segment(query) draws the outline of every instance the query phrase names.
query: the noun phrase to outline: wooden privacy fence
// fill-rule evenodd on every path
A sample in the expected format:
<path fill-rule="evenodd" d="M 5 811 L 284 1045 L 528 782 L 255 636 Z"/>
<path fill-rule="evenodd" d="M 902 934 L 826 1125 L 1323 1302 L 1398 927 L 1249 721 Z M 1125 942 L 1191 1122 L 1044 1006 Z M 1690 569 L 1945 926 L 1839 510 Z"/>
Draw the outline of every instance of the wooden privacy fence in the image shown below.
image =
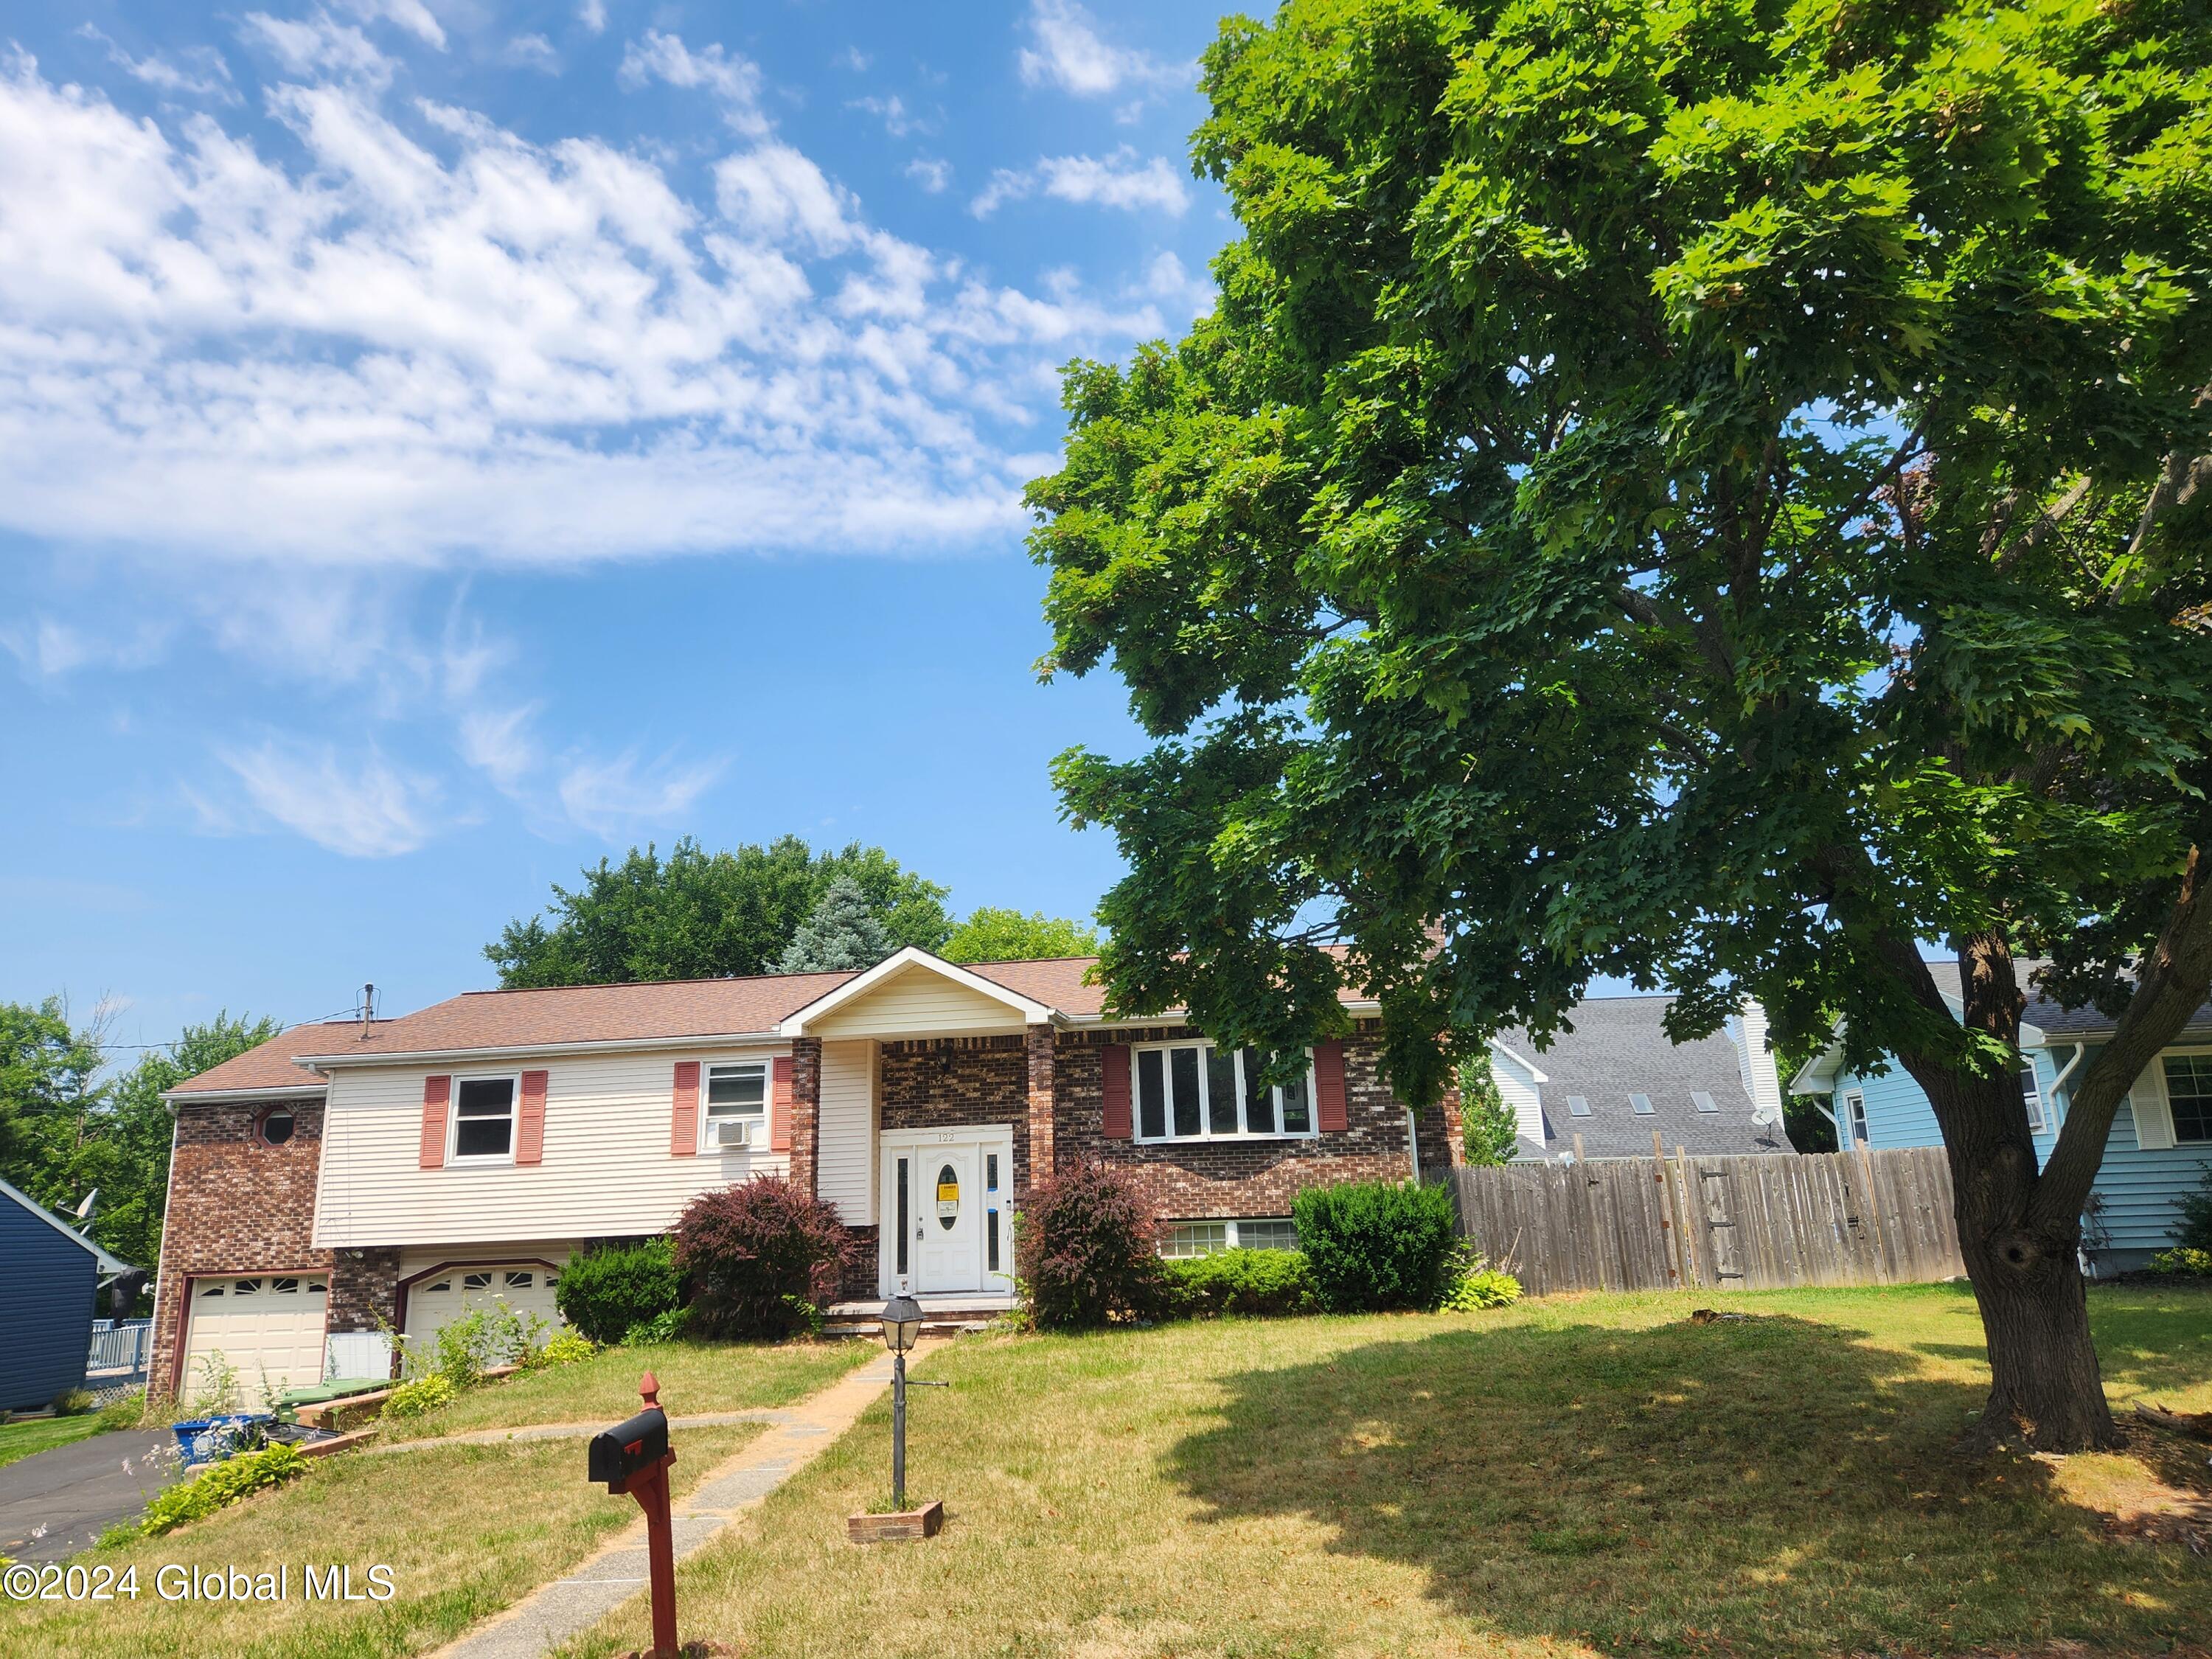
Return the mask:
<path fill-rule="evenodd" d="M 1453 1170 L 1443 1177 L 1455 1188 L 1460 1231 L 1536 1295 L 1565 1291 L 1684 1287 L 1740 1288 L 1930 1281 L 1965 1274 L 1955 1232 L 1951 1182 L 1942 1147 L 1794 1156 L 1669 1157 Z"/>

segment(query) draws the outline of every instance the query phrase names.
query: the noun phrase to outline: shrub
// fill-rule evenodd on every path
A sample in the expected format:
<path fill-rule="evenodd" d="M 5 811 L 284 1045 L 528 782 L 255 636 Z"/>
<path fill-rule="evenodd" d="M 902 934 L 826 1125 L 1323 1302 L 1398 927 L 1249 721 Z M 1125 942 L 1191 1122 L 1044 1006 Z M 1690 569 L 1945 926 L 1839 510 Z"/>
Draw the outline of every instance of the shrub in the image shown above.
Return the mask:
<path fill-rule="evenodd" d="M 668 1310 L 649 1320 L 632 1326 L 623 1335 L 622 1342 L 624 1346 L 655 1346 L 673 1340 L 682 1334 L 689 1322 L 690 1310 L 685 1306 Z"/>
<path fill-rule="evenodd" d="M 537 1351 L 528 1363 L 534 1367 L 558 1367 L 590 1358 L 599 1352 L 599 1346 L 589 1338 L 574 1330 L 562 1330 L 555 1334 L 542 1348 Z"/>
<path fill-rule="evenodd" d="M 62 1417 L 70 1417 L 86 1414 L 94 1409 L 94 1397 L 90 1391 L 81 1387 L 73 1387 L 64 1389 L 56 1395 L 51 1403 L 55 1415 Z"/>
<path fill-rule="evenodd" d="M 149 1420 L 148 1395 L 143 1389 L 124 1395 L 99 1409 L 100 1432 L 131 1428 Z"/>
<path fill-rule="evenodd" d="M 1468 1312 L 1510 1305 L 1520 1298 L 1522 1288 L 1517 1279 L 1508 1273 L 1478 1267 L 1463 1272 L 1441 1300 L 1440 1307 L 1444 1311 Z"/>
<path fill-rule="evenodd" d="M 2148 1267 L 2154 1272 L 2168 1274 L 2191 1274 L 2212 1276 L 2212 1250 L 2185 1246 L 2171 1249 L 2154 1254 L 2149 1260 Z"/>
<path fill-rule="evenodd" d="M 1310 1188 L 1297 1197 L 1292 1212 L 1303 1251 L 1310 1261 L 1321 1305 L 1333 1312 L 1434 1308 L 1449 1286 L 1455 1248 L 1453 1200 L 1447 1188 L 1373 1182 Z"/>
<path fill-rule="evenodd" d="M 1033 1186 L 1016 1231 L 1017 1265 L 1036 1324 L 1047 1328 L 1077 1328 L 1157 1316 L 1168 1306 L 1166 1273 L 1156 1252 L 1154 1223 L 1130 1176 L 1119 1169 L 1096 1164 L 1076 1165 Z"/>
<path fill-rule="evenodd" d="M 673 1243 L 666 1237 L 654 1237 L 631 1243 L 602 1246 L 570 1259 L 556 1285 L 556 1303 L 566 1323 L 598 1345 L 617 1343 L 632 1327 L 649 1322 L 679 1306 L 681 1288 Z"/>
<path fill-rule="evenodd" d="M 2182 1216 L 2182 1224 L 2175 1237 L 2178 1246 L 2201 1251 L 2212 1251 L 2212 1164 L 2203 1170 L 2195 1192 L 2183 1194 L 2175 1203 Z"/>
<path fill-rule="evenodd" d="M 419 1417 L 449 1405 L 460 1393 L 460 1385 L 448 1375 L 434 1372 L 398 1384 L 389 1392 L 382 1407 L 383 1416 L 400 1420 Z"/>
<path fill-rule="evenodd" d="M 1319 1305 L 1310 1267 L 1302 1251 L 1238 1249 L 1164 1264 L 1174 1310 L 1194 1318 L 1224 1315 L 1281 1316 L 1315 1313 Z"/>
<path fill-rule="evenodd" d="M 1519 1131 L 1517 1115 L 1502 1097 L 1488 1053 L 1463 1063 L 1459 1071 L 1464 1157 L 1470 1167 L 1494 1167 L 1510 1163 L 1518 1150 Z"/>
<path fill-rule="evenodd" d="M 834 1301 L 852 1247 L 834 1207 L 781 1177 L 768 1176 L 699 1196 L 687 1207 L 677 1225 L 675 1265 L 692 1283 L 692 1322 L 704 1334 L 715 1337 L 782 1337 L 805 1327 L 816 1304 Z"/>
<path fill-rule="evenodd" d="M 283 1485 L 306 1474 L 311 1462 L 295 1445 L 276 1443 L 258 1451 L 244 1453 L 216 1465 L 191 1480 L 173 1485 L 157 1493 L 149 1504 L 139 1528 L 143 1536 L 161 1536 L 185 1522 L 209 1515 L 255 1492 Z"/>

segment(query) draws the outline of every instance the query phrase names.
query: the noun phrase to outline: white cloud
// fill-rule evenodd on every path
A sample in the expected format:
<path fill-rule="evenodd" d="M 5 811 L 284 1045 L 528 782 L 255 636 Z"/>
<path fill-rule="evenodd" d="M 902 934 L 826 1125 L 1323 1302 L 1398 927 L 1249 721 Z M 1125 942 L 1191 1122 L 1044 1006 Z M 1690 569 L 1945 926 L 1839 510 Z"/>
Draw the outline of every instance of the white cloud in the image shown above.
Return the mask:
<path fill-rule="evenodd" d="M 595 35 L 604 32 L 607 25 L 608 17 L 605 0 L 582 0 L 577 9 L 578 20 L 585 29 Z"/>
<path fill-rule="evenodd" d="M 439 21 L 422 0 L 339 0 L 345 9 L 363 18 L 388 22 L 437 49 L 444 50 L 447 40 Z"/>
<path fill-rule="evenodd" d="M 870 96 L 848 101 L 848 106 L 875 116 L 882 122 L 888 136 L 895 139 L 933 133 L 936 130 L 934 122 L 916 115 L 907 108 L 901 98 L 893 94 L 886 98 Z"/>
<path fill-rule="evenodd" d="M 1164 157 L 1154 157 L 1140 164 L 1134 150 L 1125 145 L 1105 157 L 1069 156 L 1041 159 L 1033 167 L 1020 171 L 1000 169 L 971 204 L 971 212 L 985 218 L 1006 202 L 1039 194 L 1076 204 L 1100 205 L 1128 210 L 1153 210 L 1180 216 L 1188 207 L 1189 191 L 1184 180 Z"/>
<path fill-rule="evenodd" d="M 1212 310 L 1217 298 L 1216 288 L 1208 277 L 1189 274 L 1178 257 L 1170 251 L 1161 251 L 1147 264 L 1142 280 L 1129 290 L 1129 297 L 1157 300 L 1174 310 L 1194 318 Z"/>
<path fill-rule="evenodd" d="M 104 46 L 109 60 L 137 80 L 166 92 L 235 101 L 237 95 L 231 85 L 228 66 L 220 54 L 204 45 L 186 48 L 177 55 L 195 67 L 187 70 L 157 53 L 133 58 L 121 46 L 92 23 L 86 22 L 76 31 L 80 37 Z"/>
<path fill-rule="evenodd" d="M 1020 51 L 1018 60 L 1024 82 L 1032 85 L 1049 83 L 1079 96 L 1105 96 L 1129 84 L 1162 87 L 1190 84 L 1194 72 L 1189 65 L 1164 63 L 1140 51 L 1114 46 L 1102 38 L 1088 12 L 1071 0 L 1033 0 L 1026 27 L 1033 44 Z"/>
<path fill-rule="evenodd" d="M 260 94 L 288 135 L 273 149 L 203 112 L 167 120 L 126 115 L 93 89 L 48 82 L 28 57 L 0 58 L 0 528 L 74 548 L 104 546 L 197 568 L 228 562 L 266 573 L 210 588 L 207 620 L 239 648 L 323 682 L 368 672 L 386 647 L 363 596 L 315 570 L 528 563 L 748 548 L 854 551 L 928 548 L 1018 531 L 1030 424 L 1049 417 L 1053 364 L 1159 330 L 1154 305 L 995 288 L 953 260 L 869 226 L 860 202 L 791 146 L 757 141 L 714 168 L 715 201 L 696 202 L 651 157 L 583 137 L 534 143 L 468 110 L 389 97 L 392 65 L 352 24 L 251 14 L 241 35 L 285 76 Z M 648 35 L 635 73 L 708 88 L 729 107 L 750 109 L 758 76 L 742 59 Z M 1034 187 L 1074 199 L 1165 202 L 1171 191 L 1128 158 L 1041 169 Z"/>
<path fill-rule="evenodd" d="M 609 838 L 681 817 L 724 769 L 720 762 L 681 768 L 670 757 L 641 767 L 634 751 L 605 762 L 579 760 L 572 763 L 561 779 L 558 792 L 562 806 L 575 824 Z"/>
<path fill-rule="evenodd" d="M 932 158 L 915 158 L 905 169 L 906 176 L 915 180 L 927 193 L 939 194 L 948 188 L 952 174 L 951 164 L 945 160 Z"/>
<path fill-rule="evenodd" d="M 542 33 L 529 33 L 513 37 L 500 53 L 503 62 L 519 67 L 535 69 L 549 73 L 558 74 L 561 67 L 560 59 L 549 39 Z"/>
<path fill-rule="evenodd" d="M 96 633 L 52 617 L 40 617 L 34 623 L 0 626 L 0 643 L 30 672 L 41 679 L 59 679 L 82 667 L 144 668 L 161 659 L 169 629 L 151 621 L 125 629 L 112 623 Z"/>
<path fill-rule="evenodd" d="M 529 729 L 542 706 L 535 702 L 501 710 L 486 708 L 471 710 L 463 715 L 459 725 L 459 745 L 464 760 L 489 776 L 498 787 L 511 793 L 538 763 L 539 751 Z"/>
<path fill-rule="evenodd" d="M 432 789 L 425 781 L 394 769 L 373 747 L 341 752 L 335 744 L 311 744 L 273 738 L 250 750 L 219 750 L 218 758 L 234 774 L 258 811 L 335 853 L 354 857 L 386 857 L 410 852 L 424 844 L 433 833 L 425 818 Z M 210 830 L 229 827 L 237 821 L 193 794 Z"/>
<path fill-rule="evenodd" d="M 766 133 L 769 125 L 758 108 L 761 78 L 757 67 L 740 55 L 728 52 L 719 44 L 711 44 L 694 53 L 678 36 L 648 29 L 642 41 L 629 42 L 618 74 L 619 83 L 634 91 L 656 80 L 680 88 L 707 90 L 720 103 L 725 121 L 737 131 L 751 137 Z"/>

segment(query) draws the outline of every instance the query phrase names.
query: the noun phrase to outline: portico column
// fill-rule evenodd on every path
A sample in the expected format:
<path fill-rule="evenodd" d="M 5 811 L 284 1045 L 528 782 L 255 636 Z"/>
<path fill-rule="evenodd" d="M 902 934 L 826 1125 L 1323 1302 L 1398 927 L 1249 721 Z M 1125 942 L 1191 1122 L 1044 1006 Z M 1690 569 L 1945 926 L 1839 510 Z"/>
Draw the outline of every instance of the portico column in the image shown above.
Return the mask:
<path fill-rule="evenodd" d="M 822 1042 L 817 1038 L 799 1037 L 793 1041 L 793 1085 L 791 1110 L 789 1176 L 793 1185 L 811 1196 L 818 1193 L 819 1110 L 822 1066 Z"/>
<path fill-rule="evenodd" d="M 1024 1044 L 1027 1068 L 1027 1116 L 1030 1183 L 1049 1178 L 1056 1168 L 1054 1126 L 1055 1028 L 1048 1023 L 1026 1025 Z"/>

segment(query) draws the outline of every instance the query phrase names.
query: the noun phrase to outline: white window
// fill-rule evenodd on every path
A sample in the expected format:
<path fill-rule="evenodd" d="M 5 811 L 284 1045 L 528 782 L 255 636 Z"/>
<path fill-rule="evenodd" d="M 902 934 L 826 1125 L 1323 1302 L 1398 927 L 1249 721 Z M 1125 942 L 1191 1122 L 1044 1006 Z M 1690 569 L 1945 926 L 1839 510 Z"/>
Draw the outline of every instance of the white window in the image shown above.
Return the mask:
<path fill-rule="evenodd" d="M 1161 1230 L 1159 1254 L 1167 1259 L 1188 1259 L 1206 1256 L 1231 1249 L 1297 1249 L 1297 1239 L 1294 1222 L 1289 1218 L 1174 1223 L 1168 1224 Z"/>
<path fill-rule="evenodd" d="M 2204 1143 L 2212 1140 L 2212 1053 L 2168 1054 L 2162 1060 L 2174 1139 L 2178 1143 Z"/>
<path fill-rule="evenodd" d="M 1137 1104 L 1136 1139 L 1140 1141 L 1185 1140 L 1252 1137 L 1312 1137 L 1316 1132 L 1310 1055 L 1306 1073 L 1286 1087 L 1261 1087 L 1263 1065 L 1255 1049 L 1223 1050 L 1206 1042 L 1148 1045 L 1136 1049 Z"/>
<path fill-rule="evenodd" d="M 735 1123 L 752 1126 L 747 1132 L 750 1144 L 762 1144 L 762 1126 L 764 1121 L 768 1092 L 769 1063 L 763 1060 L 714 1065 L 704 1067 L 704 1110 L 701 1115 L 702 1150 L 713 1150 L 726 1143 L 718 1126 Z"/>
<path fill-rule="evenodd" d="M 2037 1133 L 2045 1133 L 2050 1126 L 2047 1121 L 2035 1069 L 2032 1064 L 2023 1068 L 2021 1079 L 2028 1123 L 2032 1132 Z"/>
<path fill-rule="evenodd" d="M 518 1078 L 510 1075 L 457 1079 L 449 1162 L 508 1162 L 512 1160 Z"/>
<path fill-rule="evenodd" d="M 1591 1115 L 1591 1109 L 1587 1097 L 1571 1094 L 1568 1098 L 1567 1103 L 1571 1115 L 1574 1117 L 1587 1117 Z"/>
<path fill-rule="evenodd" d="M 1850 1146 L 1867 1145 L 1869 1139 L 1866 1109 L 1863 1092 L 1851 1091 L 1843 1095 L 1841 1111 L 1842 1125 L 1846 1144 Z"/>

